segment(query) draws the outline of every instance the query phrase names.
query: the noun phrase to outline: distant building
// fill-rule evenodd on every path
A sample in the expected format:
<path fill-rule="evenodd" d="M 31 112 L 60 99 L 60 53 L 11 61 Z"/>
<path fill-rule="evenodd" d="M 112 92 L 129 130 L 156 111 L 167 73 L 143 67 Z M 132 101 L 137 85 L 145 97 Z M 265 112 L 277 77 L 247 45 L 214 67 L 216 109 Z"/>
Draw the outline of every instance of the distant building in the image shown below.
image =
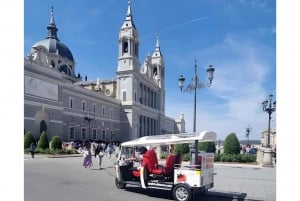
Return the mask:
<path fill-rule="evenodd" d="M 120 29 L 118 43 L 118 62 L 116 78 L 109 80 L 99 79 L 90 81 L 75 72 L 76 63 L 72 54 L 68 47 L 60 41 L 57 35 L 58 29 L 55 24 L 53 7 L 51 11 L 50 21 L 47 27 L 48 33 L 46 38 L 35 43 L 30 50 L 28 58 L 24 59 L 24 132 L 31 131 L 37 139 L 42 131 L 46 131 L 49 139 L 58 134 L 65 141 L 85 140 L 122 141 L 138 138 L 142 136 L 181 132 L 185 132 L 185 123 L 183 115 L 178 120 L 165 116 L 165 67 L 163 57 L 160 48 L 159 37 L 157 37 L 153 53 L 148 55 L 143 63 L 139 63 L 139 36 L 132 17 L 130 0 L 125 20 Z"/>

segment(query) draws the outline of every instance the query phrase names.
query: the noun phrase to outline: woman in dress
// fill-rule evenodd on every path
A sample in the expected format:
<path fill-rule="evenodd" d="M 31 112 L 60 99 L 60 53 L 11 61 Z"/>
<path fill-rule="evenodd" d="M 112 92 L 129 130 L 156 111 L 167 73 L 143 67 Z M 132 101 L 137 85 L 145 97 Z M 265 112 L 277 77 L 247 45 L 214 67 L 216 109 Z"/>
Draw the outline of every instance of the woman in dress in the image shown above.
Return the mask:
<path fill-rule="evenodd" d="M 86 145 L 83 151 L 83 158 L 84 156 L 83 166 L 85 166 L 85 168 L 93 166 L 92 160 L 91 147 L 89 143 L 87 144 Z"/>

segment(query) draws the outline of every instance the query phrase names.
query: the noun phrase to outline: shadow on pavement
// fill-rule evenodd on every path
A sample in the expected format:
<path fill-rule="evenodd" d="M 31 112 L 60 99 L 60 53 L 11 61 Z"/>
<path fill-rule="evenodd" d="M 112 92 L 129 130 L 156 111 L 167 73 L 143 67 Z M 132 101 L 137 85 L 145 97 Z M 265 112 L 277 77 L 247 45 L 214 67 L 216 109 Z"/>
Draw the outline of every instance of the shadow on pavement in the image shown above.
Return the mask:
<path fill-rule="evenodd" d="M 161 190 L 149 189 L 143 189 L 140 187 L 126 186 L 126 189 L 124 190 L 131 192 L 141 194 L 143 194 L 151 197 L 160 198 L 171 200 L 173 200 L 172 193 L 172 191 Z"/>
<path fill-rule="evenodd" d="M 222 192 L 212 191 L 214 192 L 209 191 L 207 194 L 203 195 L 203 197 L 207 197 L 208 199 L 206 200 L 213 200 L 208 198 L 214 198 L 218 197 L 218 200 L 225 200 L 223 201 L 227 200 L 230 201 L 228 200 L 237 201 L 242 201 L 246 200 L 249 201 L 249 199 L 246 199 L 247 194 L 245 193 L 226 192 Z"/>
<path fill-rule="evenodd" d="M 195 194 L 193 200 L 210 201 L 215 201 L 217 197 L 218 201 L 250 201 L 252 200 L 246 199 L 246 193 L 237 193 L 227 192 L 229 193 L 223 192 L 219 192 L 213 191 L 215 192 L 209 192 L 206 194 Z M 174 200 L 172 195 L 172 191 L 165 190 L 147 189 L 143 189 L 139 187 L 130 186 L 126 186 L 126 191 L 132 192 L 134 193 L 143 194 L 152 197 L 165 199 L 170 200 Z"/>

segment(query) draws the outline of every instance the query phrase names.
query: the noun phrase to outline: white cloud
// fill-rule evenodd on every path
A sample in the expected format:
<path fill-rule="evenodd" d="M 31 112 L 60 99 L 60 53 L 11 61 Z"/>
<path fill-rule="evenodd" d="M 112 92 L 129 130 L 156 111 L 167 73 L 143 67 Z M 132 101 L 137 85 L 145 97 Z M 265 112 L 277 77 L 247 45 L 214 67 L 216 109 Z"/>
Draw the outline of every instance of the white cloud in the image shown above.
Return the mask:
<path fill-rule="evenodd" d="M 257 42 L 252 39 L 242 38 L 235 35 L 227 35 L 221 43 L 209 49 L 202 51 L 198 54 L 207 59 L 218 58 L 215 65 L 216 70 L 213 85 L 206 94 L 212 93 L 212 96 L 207 95 L 203 101 L 197 103 L 197 130 L 212 130 L 216 131 L 220 139 L 224 139 L 230 132 L 235 132 L 240 139 L 245 139 L 245 129 L 249 124 L 254 128 L 250 134 L 250 139 L 260 139 L 261 132 L 267 127 L 267 114 L 261 110 L 261 103 L 268 93 L 265 88 L 265 80 L 272 67 L 269 61 L 272 54 L 267 53 L 274 51 Z M 180 115 L 178 112 L 185 113 L 186 123 L 186 131 L 192 131 L 193 113 L 193 102 L 187 103 L 179 103 L 177 99 L 173 99 L 172 103 L 167 103 L 166 111 L 168 115 L 171 114 L 176 117 Z M 178 108 L 184 108 L 183 111 L 179 111 Z M 275 126 L 274 121 L 271 126 Z"/>

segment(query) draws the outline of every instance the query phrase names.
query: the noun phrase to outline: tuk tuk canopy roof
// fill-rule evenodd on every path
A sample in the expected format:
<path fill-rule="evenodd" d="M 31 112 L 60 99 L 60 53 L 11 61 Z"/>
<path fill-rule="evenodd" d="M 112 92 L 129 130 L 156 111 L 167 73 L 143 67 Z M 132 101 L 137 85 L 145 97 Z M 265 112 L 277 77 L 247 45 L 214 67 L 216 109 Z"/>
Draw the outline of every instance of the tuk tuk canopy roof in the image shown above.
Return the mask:
<path fill-rule="evenodd" d="M 212 131 L 203 131 L 199 133 L 186 133 L 170 134 L 158 135 L 150 136 L 146 136 L 129 141 L 121 143 L 122 148 L 123 147 L 130 147 L 144 145 L 163 145 L 178 144 L 191 143 L 195 143 L 196 139 L 199 142 L 212 142 L 216 141 L 217 137 L 216 133 Z"/>

